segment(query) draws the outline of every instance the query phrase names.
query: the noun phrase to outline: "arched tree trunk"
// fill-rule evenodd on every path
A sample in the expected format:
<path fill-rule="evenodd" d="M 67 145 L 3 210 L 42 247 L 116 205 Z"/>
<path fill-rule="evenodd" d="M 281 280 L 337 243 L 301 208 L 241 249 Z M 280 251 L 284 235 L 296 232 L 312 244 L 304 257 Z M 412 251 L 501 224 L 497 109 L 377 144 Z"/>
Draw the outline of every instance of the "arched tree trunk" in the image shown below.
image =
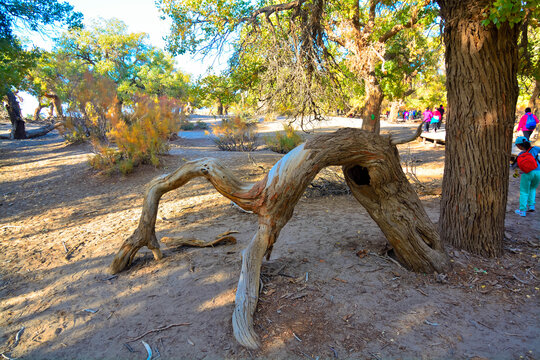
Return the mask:
<path fill-rule="evenodd" d="M 505 22 L 498 30 L 494 25 L 484 26 L 480 23 L 484 18 L 482 10 L 490 5 L 491 1 L 438 0 L 445 23 L 444 36 L 446 51 L 446 82 L 448 102 L 445 167 L 443 182 L 440 223 L 442 240 L 477 254 L 496 257 L 502 253 L 502 248 L 508 188 L 509 163 L 514 119 L 518 94 L 517 73 L 518 58 L 517 45 L 518 26 L 512 28 Z"/>
<path fill-rule="evenodd" d="M 7 102 L 5 106 L 8 112 L 12 126 L 10 137 L 12 139 L 26 139 L 25 123 L 22 118 L 21 111 L 18 101 L 15 95 L 9 88 L 6 92 Z"/>
<path fill-rule="evenodd" d="M 259 229 L 242 256 L 243 262 L 236 295 L 236 305 L 233 315 L 233 326 L 235 338 L 244 346 L 256 349 L 259 345 L 258 337 L 253 328 L 253 315 L 258 300 L 260 267 L 264 255 L 269 256 L 282 228 L 291 218 L 295 206 L 306 188 L 322 168 L 332 165 L 343 166 L 346 179 L 353 193 L 380 227 L 394 249 L 399 260 L 411 270 L 430 273 L 434 271 L 445 272 L 451 266 L 434 226 L 426 214 L 418 197 L 407 180 L 401 168 L 398 151 L 391 137 L 378 135 L 359 129 L 342 129 L 330 134 L 319 135 L 294 149 L 275 164 L 265 178 L 255 184 L 244 184 L 214 159 L 203 159 L 187 162 L 173 173 L 154 179 L 148 186 L 138 227 L 130 237 L 125 240 L 111 264 L 111 271 L 117 274 L 129 265 L 140 248 L 146 246 L 151 249 L 156 259 L 161 259 L 162 255 L 155 233 L 155 225 L 159 202 L 162 195 L 185 184 L 195 177 L 205 177 L 223 195 L 245 210 L 251 211 L 259 215 Z M 418 136 L 421 130 L 419 126 L 414 137 Z"/>
<path fill-rule="evenodd" d="M 63 112 L 61 99 L 56 94 L 52 93 L 48 93 L 44 95 L 44 96 L 50 99 L 51 99 L 52 103 L 51 104 L 54 111 L 59 120 L 60 121 L 64 121 L 64 117 Z M 51 115 L 52 117 L 52 113 L 51 111 Z"/>
<path fill-rule="evenodd" d="M 40 96 L 38 99 L 38 105 L 34 111 L 33 118 L 34 121 L 39 121 L 40 119 L 40 114 L 43 108 L 47 105 L 42 103 L 42 99 Z"/>

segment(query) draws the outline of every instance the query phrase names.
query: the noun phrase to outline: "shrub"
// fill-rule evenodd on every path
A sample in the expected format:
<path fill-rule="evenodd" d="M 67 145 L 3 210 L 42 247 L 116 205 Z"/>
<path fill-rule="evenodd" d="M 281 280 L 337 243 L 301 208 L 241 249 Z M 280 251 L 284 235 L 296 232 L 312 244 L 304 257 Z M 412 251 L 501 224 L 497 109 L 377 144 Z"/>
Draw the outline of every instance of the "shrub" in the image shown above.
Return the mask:
<path fill-rule="evenodd" d="M 296 132 L 292 126 L 287 124 L 283 124 L 284 132 L 286 133 L 277 133 L 273 136 L 265 136 L 264 139 L 267 146 L 273 151 L 284 154 L 289 152 L 303 142 L 302 137 Z"/>
<path fill-rule="evenodd" d="M 107 132 L 107 137 L 114 146 L 104 145 L 95 137 L 92 142 L 96 154 L 89 163 L 95 168 L 108 173 L 119 171 L 124 174 L 130 173 L 139 164 L 149 163 L 155 166 L 161 164 L 158 155 L 168 152 L 167 140 L 171 133 L 177 132 L 179 128 L 179 122 L 180 106 L 176 101 L 166 98 L 139 97 L 132 107 L 132 112 L 124 117 L 114 114 L 110 115 L 111 130 Z"/>
<path fill-rule="evenodd" d="M 87 72 L 78 87 L 74 99 L 70 104 L 64 123 L 64 138 L 70 142 L 79 142 L 86 139 L 90 139 L 95 155 L 90 161 L 91 166 L 106 173 L 112 173 L 118 171 L 124 174 L 131 172 L 138 164 L 149 163 L 158 166 L 160 162 L 158 155 L 168 151 L 168 139 L 171 134 L 178 131 L 180 123 L 185 120 L 182 103 L 176 100 L 166 97 L 146 96 L 132 96 L 120 103 L 116 97 L 117 87 L 110 79 Z"/>
<path fill-rule="evenodd" d="M 187 121 L 188 120 L 183 120 L 180 125 L 180 129 L 185 131 L 196 130 L 206 130 L 209 128 L 208 124 L 200 120 L 199 120 L 195 123 Z"/>
<path fill-rule="evenodd" d="M 246 120 L 246 119 L 236 115 L 235 117 L 223 119 L 220 124 L 212 127 L 213 140 L 220 150 L 229 151 L 250 151 L 255 150 L 256 146 L 257 132 L 256 130 L 257 126 L 256 122 Z"/>

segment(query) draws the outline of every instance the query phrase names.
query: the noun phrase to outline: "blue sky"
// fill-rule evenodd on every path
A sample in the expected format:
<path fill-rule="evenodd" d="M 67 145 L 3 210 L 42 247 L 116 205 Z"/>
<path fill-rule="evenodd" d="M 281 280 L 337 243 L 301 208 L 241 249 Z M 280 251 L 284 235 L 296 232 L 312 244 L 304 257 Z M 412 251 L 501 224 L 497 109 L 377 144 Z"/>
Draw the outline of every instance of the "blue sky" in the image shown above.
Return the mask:
<path fill-rule="evenodd" d="M 84 14 L 84 24 L 90 24 L 92 20 L 99 18 L 116 18 L 121 20 L 127 25 L 130 32 L 144 32 L 148 34 L 152 45 L 162 48 L 164 48 L 165 44 L 164 37 L 168 34 L 170 21 L 165 20 L 161 20 L 159 11 L 156 6 L 154 0 L 66 0 L 73 5 L 75 10 Z M 227 59 L 221 59 L 209 58 L 202 60 L 197 58 L 195 59 L 190 55 L 183 55 L 176 58 L 177 68 L 183 72 L 191 75 L 193 79 L 208 73 L 210 67 L 215 70 L 221 70 L 225 68 Z M 34 45 L 49 50 L 52 46 L 52 40 L 41 37 L 39 34 L 20 34 L 30 39 Z M 21 105 L 24 114 L 32 113 L 38 103 L 28 95 L 23 96 L 24 101 Z"/>

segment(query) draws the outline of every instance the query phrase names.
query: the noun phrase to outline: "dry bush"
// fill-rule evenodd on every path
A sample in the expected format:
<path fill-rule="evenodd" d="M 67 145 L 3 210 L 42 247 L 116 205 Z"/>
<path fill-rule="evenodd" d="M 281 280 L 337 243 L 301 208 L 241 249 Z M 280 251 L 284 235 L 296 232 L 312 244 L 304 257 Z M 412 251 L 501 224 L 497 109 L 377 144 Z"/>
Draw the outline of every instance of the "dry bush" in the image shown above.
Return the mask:
<path fill-rule="evenodd" d="M 94 139 L 93 143 L 96 154 L 91 161 L 92 166 L 106 172 L 119 171 L 124 174 L 131 172 L 136 165 L 147 163 L 157 166 L 161 164 L 158 155 L 168 152 L 168 139 L 170 134 L 178 131 L 181 114 L 181 105 L 178 101 L 164 97 L 156 98 L 141 95 L 131 107 L 133 112 L 123 116 L 113 112 L 109 117 L 111 128 L 106 134 L 108 139 L 116 147 L 104 146 Z"/>
<path fill-rule="evenodd" d="M 168 138 L 179 130 L 180 123 L 184 120 L 183 104 L 177 100 L 165 97 L 141 96 L 134 96 L 129 99 L 125 99 L 123 104 L 117 100 L 117 86 L 110 79 L 87 72 L 76 86 L 64 124 L 63 136 L 69 142 L 91 141 L 95 154 L 90 160 L 91 166 L 106 173 L 120 172 L 126 174 L 130 172 L 139 164 L 150 163 L 156 166 L 160 163 L 158 155 L 168 152 Z"/>
<path fill-rule="evenodd" d="M 301 136 L 292 126 L 287 124 L 283 124 L 284 133 L 279 132 L 272 136 L 265 136 L 264 139 L 266 144 L 272 151 L 284 154 L 289 152 L 303 142 L 303 140 Z"/>
<path fill-rule="evenodd" d="M 229 151 L 251 151 L 256 149 L 257 131 L 257 126 L 256 122 L 247 120 L 239 116 L 233 116 L 235 117 L 223 119 L 220 124 L 212 127 L 212 139 L 220 150 Z"/>
<path fill-rule="evenodd" d="M 105 77 L 86 72 L 78 85 L 73 95 L 74 99 L 71 103 L 67 113 L 71 114 L 66 121 L 66 134 L 71 133 L 76 140 L 85 136 L 95 139 L 103 143 L 107 143 L 107 133 L 111 128 L 109 119 L 114 113 L 119 111 L 118 107 L 117 90 L 116 84 L 111 80 Z M 77 135 L 73 135 L 76 131 Z"/>

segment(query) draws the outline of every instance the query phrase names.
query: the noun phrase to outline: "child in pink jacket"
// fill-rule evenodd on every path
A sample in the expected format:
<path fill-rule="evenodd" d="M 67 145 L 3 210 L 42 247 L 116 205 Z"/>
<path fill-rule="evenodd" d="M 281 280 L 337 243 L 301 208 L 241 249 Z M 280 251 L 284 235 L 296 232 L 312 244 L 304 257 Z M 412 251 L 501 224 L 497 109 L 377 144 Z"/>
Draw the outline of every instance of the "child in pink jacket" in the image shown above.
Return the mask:
<path fill-rule="evenodd" d="M 524 136 L 529 140 L 531 135 L 534 130 L 534 128 L 528 128 L 526 127 L 527 119 L 531 116 L 532 116 L 536 123 L 537 125 L 539 121 L 537 117 L 531 112 L 531 108 L 527 107 L 525 110 L 525 113 L 521 118 L 518 124 L 516 131 L 522 131 Z"/>

